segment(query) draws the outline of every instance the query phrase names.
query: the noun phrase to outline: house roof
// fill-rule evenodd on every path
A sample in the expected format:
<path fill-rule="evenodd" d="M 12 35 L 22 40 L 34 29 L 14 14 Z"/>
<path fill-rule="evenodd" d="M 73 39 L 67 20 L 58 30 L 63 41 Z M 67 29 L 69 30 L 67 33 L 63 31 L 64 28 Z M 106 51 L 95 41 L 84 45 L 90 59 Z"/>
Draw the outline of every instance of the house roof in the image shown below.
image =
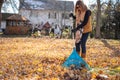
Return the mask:
<path fill-rule="evenodd" d="M 15 15 L 11 13 L 2 13 L 2 21 L 4 21 L 9 17 L 12 15 Z"/>
<path fill-rule="evenodd" d="M 68 11 L 73 11 L 74 9 L 74 2 L 72 1 L 60 1 L 52 0 L 54 1 L 50 0 L 52 1 L 48 0 L 25 0 L 24 3 L 23 2 L 20 6 L 20 9 L 37 9 L 42 10 L 40 9 L 45 10 L 54 10 L 65 11 L 63 10 Z M 26 5 L 27 5 L 27 6 L 26 7 Z"/>
<path fill-rule="evenodd" d="M 48 23 L 50 22 L 46 22 L 43 26 L 43 28 L 48 29 L 46 28 L 51 28 L 50 24 Z"/>
<path fill-rule="evenodd" d="M 10 16 L 6 19 L 9 20 L 14 20 L 23 21 L 27 21 L 29 20 L 24 17 L 18 14 L 15 14 Z"/>

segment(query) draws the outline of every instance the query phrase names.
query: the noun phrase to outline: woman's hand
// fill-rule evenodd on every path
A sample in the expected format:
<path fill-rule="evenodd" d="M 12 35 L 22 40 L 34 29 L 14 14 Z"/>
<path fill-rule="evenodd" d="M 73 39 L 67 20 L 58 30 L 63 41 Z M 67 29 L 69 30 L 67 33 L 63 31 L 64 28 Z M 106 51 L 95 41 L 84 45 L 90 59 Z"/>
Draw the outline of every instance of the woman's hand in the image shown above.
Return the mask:
<path fill-rule="evenodd" d="M 71 30 L 72 32 L 76 32 L 78 30 L 76 28 Z"/>
<path fill-rule="evenodd" d="M 69 17 L 73 17 L 71 18 L 76 19 L 76 17 L 72 12 L 71 14 L 70 12 Z"/>
<path fill-rule="evenodd" d="M 75 41 L 77 44 L 80 40 L 81 36 L 80 37 L 81 33 L 79 30 L 77 30 L 75 36 Z"/>

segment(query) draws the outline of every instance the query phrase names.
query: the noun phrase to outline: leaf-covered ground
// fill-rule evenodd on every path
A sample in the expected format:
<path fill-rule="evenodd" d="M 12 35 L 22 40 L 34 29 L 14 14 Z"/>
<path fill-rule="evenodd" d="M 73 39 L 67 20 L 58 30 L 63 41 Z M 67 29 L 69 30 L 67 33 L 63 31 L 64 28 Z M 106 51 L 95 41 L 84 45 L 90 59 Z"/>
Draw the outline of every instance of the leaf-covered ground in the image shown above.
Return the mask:
<path fill-rule="evenodd" d="M 65 80 L 63 77 L 67 69 L 61 66 L 62 64 L 65 60 L 71 53 L 73 49 L 74 44 L 74 40 L 70 39 L 64 39 L 36 38 L 27 38 L 23 37 L 25 38 L 0 38 L 0 80 Z M 94 78 L 96 78 L 98 74 L 102 74 L 107 75 L 109 79 L 107 80 L 119 80 L 120 76 L 120 41 L 118 40 L 106 40 L 102 39 L 102 40 L 93 39 L 89 39 L 87 43 L 87 58 L 86 60 L 92 69 L 91 72 L 91 80 L 97 80 Z"/>

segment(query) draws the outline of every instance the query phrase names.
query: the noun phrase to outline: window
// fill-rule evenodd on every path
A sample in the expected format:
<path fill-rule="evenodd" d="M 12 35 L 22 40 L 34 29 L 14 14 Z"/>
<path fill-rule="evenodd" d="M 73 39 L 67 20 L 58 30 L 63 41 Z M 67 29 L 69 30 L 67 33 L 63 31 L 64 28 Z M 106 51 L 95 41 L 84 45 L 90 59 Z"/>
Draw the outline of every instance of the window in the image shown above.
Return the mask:
<path fill-rule="evenodd" d="M 49 20 L 50 18 L 50 13 L 49 11 L 48 18 Z"/>
<path fill-rule="evenodd" d="M 64 13 L 62 13 L 62 18 L 64 18 Z"/>
<path fill-rule="evenodd" d="M 56 12 L 55 14 L 55 20 L 56 18 Z"/>
<path fill-rule="evenodd" d="M 69 14 L 67 13 L 62 13 L 62 18 L 65 19 L 69 19 Z"/>
<path fill-rule="evenodd" d="M 49 12 L 48 16 L 49 20 L 51 18 L 52 19 L 56 19 L 57 18 L 57 14 L 53 12 L 51 13 Z"/>

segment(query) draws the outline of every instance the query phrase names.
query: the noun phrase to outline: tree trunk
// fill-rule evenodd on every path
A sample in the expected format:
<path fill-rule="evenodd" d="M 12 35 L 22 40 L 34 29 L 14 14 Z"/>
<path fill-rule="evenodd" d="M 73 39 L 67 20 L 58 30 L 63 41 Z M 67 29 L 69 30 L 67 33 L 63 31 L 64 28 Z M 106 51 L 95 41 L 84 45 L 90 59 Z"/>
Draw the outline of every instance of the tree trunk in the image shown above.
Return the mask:
<path fill-rule="evenodd" d="M 31 9 L 29 5 L 27 5 L 29 4 L 24 1 L 26 0 L 19 0 L 19 12 L 22 7 L 23 6 L 28 9 Z"/>
<path fill-rule="evenodd" d="M 101 20 L 101 9 L 100 0 L 97 0 L 97 8 L 96 21 L 96 33 L 95 38 L 100 38 L 101 37 L 100 32 L 100 28 L 101 24 L 100 26 Z"/>
<path fill-rule="evenodd" d="M 0 29 L 1 27 L 2 15 L 1 11 L 2 5 L 4 1 L 5 0 L 0 0 Z"/>
<path fill-rule="evenodd" d="M 24 3 L 24 0 L 19 0 L 19 10 Z"/>

